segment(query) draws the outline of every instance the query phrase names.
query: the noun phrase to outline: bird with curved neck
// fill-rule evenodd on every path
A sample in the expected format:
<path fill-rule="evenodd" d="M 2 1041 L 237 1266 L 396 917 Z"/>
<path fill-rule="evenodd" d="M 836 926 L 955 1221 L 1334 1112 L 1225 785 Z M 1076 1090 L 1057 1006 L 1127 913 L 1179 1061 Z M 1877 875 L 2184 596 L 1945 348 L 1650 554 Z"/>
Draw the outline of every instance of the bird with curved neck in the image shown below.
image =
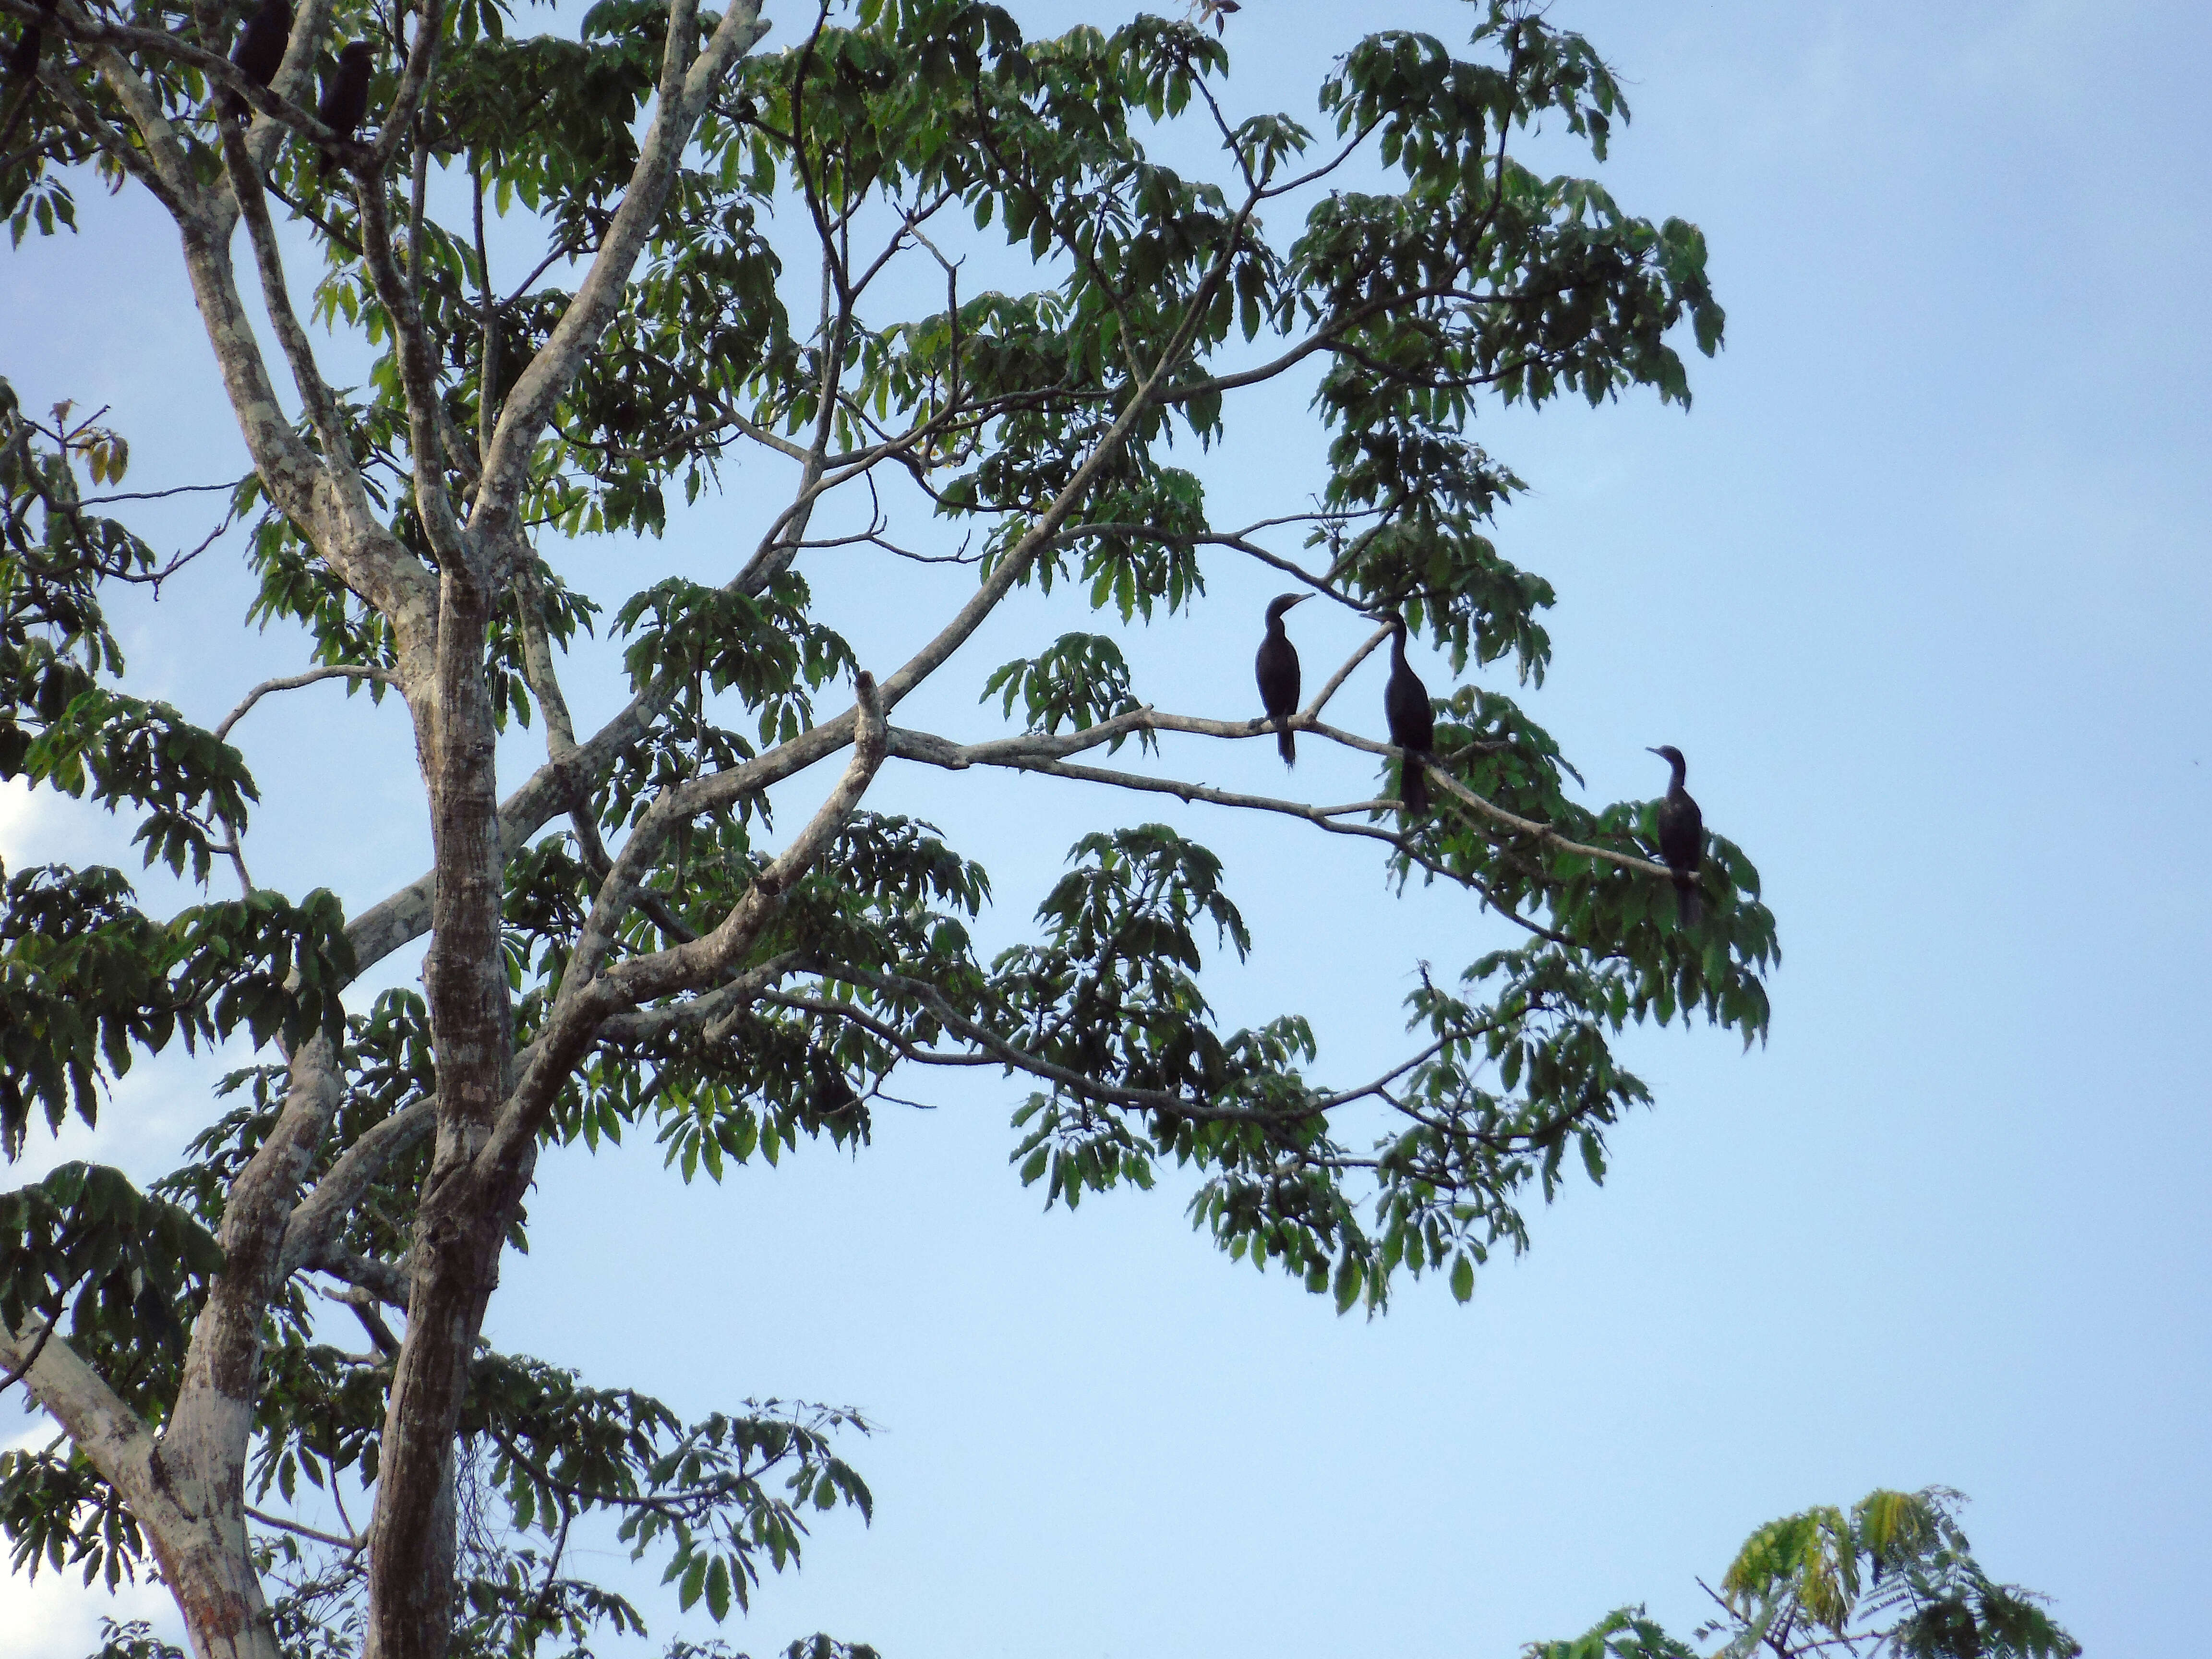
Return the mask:
<path fill-rule="evenodd" d="M 1686 760 L 1679 750 L 1668 744 L 1648 750 L 1668 762 L 1671 769 L 1670 786 L 1655 812 L 1661 856 L 1671 872 L 1677 896 L 1679 921 L 1685 927 L 1696 927 L 1701 914 L 1700 896 L 1696 881 L 1703 851 L 1702 817 L 1699 806 L 1685 789 Z"/>
<path fill-rule="evenodd" d="M 1392 744 L 1406 752 L 1402 760 L 1399 798 L 1409 816 L 1419 817 L 1427 813 L 1431 805 L 1424 762 L 1434 742 L 1434 714 L 1427 689 L 1409 665 L 1406 652 L 1407 629 L 1403 618 L 1394 616 L 1387 619 L 1392 629 L 1392 670 L 1385 689 L 1385 712 Z"/>
<path fill-rule="evenodd" d="M 1296 759 L 1295 736 L 1288 722 L 1297 711 L 1301 690 L 1301 667 L 1297 650 L 1288 638 L 1284 620 L 1285 612 L 1311 595 L 1295 593 L 1280 595 L 1269 603 L 1266 613 L 1267 632 L 1255 656 L 1255 678 L 1266 715 L 1277 729 L 1279 752 L 1286 766 L 1294 766 Z"/>

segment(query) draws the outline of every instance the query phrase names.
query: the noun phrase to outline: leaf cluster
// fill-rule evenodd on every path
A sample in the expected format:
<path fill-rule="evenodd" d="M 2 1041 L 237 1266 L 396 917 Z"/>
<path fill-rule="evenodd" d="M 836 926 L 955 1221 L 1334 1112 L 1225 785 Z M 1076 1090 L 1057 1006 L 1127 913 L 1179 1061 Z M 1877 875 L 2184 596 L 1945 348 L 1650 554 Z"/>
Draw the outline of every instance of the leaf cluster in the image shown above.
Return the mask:
<path fill-rule="evenodd" d="M 163 1200 L 139 1193 L 121 1172 L 107 1166 L 73 1162 L 63 1164 L 38 1183 L 0 1196 L 0 1319 L 12 1333 L 58 1328 L 68 1316 L 67 1337 L 74 1346 L 144 1355 L 180 1356 L 189 1314 L 207 1279 L 221 1265 L 222 1251 L 211 1235 L 183 1209 Z"/>

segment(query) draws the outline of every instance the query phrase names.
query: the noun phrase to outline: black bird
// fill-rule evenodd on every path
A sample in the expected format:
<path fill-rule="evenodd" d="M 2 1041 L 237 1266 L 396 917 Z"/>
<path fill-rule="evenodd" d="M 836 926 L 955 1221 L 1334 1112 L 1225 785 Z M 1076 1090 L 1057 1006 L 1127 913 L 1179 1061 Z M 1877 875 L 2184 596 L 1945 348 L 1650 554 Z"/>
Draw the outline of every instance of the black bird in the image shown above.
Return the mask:
<path fill-rule="evenodd" d="M 23 24 L 18 40 L 9 50 L 6 59 L 4 82 L 0 82 L 0 94 L 12 94 L 13 108 L 0 123 L 0 152 L 3 152 L 28 112 L 43 46 L 42 21 L 34 20 Z M 40 0 L 40 19 L 52 16 L 57 0 Z"/>
<path fill-rule="evenodd" d="M 35 76 L 43 46 L 42 20 L 52 16 L 57 0 L 40 0 L 40 20 L 33 20 L 23 25 L 17 41 L 10 50 L 6 63 L 6 72 L 12 88 L 21 88 Z"/>
<path fill-rule="evenodd" d="M 371 42 L 356 40 L 339 51 L 337 69 L 325 84 L 316 112 L 319 120 L 343 137 L 351 138 L 367 112 L 369 83 L 374 67 L 374 49 Z M 336 153 L 325 151 L 319 173 L 326 178 Z"/>
<path fill-rule="evenodd" d="M 1670 745 L 1649 750 L 1670 763 L 1670 786 L 1656 813 L 1658 843 L 1663 860 L 1669 868 L 1677 896 L 1679 921 L 1684 927 L 1696 927 L 1700 916 L 1700 896 L 1695 881 L 1702 857 L 1702 815 L 1697 802 L 1685 791 L 1686 763 L 1680 750 Z"/>
<path fill-rule="evenodd" d="M 6 63 L 7 76 L 12 87 L 20 87 L 34 76 L 41 52 L 43 38 L 42 28 L 37 21 L 24 24 L 17 41 L 10 50 Z"/>
<path fill-rule="evenodd" d="M 1284 617 L 1288 610 L 1311 596 L 1304 593 L 1279 595 L 1266 609 L 1267 634 L 1255 656 L 1255 671 L 1262 704 L 1268 719 L 1277 724 L 1279 751 L 1286 766 L 1296 764 L 1295 736 L 1285 722 L 1297 712 L 1301 691 L 1301 672 L 1298 653 L 1286 635 Z"/>
<path fill-rule="evenodd" d="M 1408 664 L 1406 653 L 1407 628 L 1402 617 L 1389 618 L 1393 631 L 1392 670 L 1385 690 L 1385 711 L 1392 744 L 1405 751 L 1399 796 L 1409 816 L 1419 817 L 1428 812 L 1430 803 L 1425 772 L 1420 759 L 1430 752 L 1434 741 L 1434 716 L 1427 689 Z"/>
<path fill-rule="evenodd" d="M 814 1108 L 820 1115 L 828 1116 L 845 1110 L 860 1103 L 860 1097 L 853 1090 L 844 1068 L 827 1052 L 818 1048 L 811 1050 L 810 1060 L 815 1084 Z"/>
<path fill-rule="evenodd" d="M 234 45 L 229 60 L 254 85 L 268 87 L 281 64 L 294 21 L 289 0 L 263 0 L 259 9 L 247 20 Z M 246 118 L 250 112 L 245 100 L 234 93 L 225 93 L 222 106 L 225 114 L 234 118 Z"/>

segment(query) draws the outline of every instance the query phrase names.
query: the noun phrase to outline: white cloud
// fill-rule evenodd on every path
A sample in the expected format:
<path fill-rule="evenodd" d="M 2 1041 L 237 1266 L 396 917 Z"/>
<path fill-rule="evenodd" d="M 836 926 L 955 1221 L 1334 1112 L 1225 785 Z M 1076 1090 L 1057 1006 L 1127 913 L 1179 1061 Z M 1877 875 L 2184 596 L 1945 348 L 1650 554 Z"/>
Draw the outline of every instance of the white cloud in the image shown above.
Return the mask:
<path fill-rule="evenodd" d="M 151 1621 L 158 1635 L 183 1646 L 182 1629 L 174 1605 L 161 1585 L 125 1583 L 112 1596 L 100 1583 L 85 1587 L 76 1575 L 46 1570 L 33 1580 L 14 1574 L 0 1577 L 0 1625 L 10 1659 L 84 1659 L 100 1648 L 101 1616 L 125 1621 L 141 1618 Z"/>
<path fill-rule="evenodd" d="M 33 823 L 38 813 L 39 803 L 27 779 L 17 777 L 0 781 L 0 862 L 12 867 L 21 859 L 21 848 L 27 843 Z"/>

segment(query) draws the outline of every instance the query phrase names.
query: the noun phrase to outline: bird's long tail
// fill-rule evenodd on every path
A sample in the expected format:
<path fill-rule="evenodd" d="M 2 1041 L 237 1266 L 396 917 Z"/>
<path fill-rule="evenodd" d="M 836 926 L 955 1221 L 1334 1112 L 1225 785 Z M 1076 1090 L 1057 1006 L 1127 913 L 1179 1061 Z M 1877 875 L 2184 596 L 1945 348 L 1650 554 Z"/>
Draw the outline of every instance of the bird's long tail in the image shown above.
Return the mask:
<path fill-rule="evenodd" d="M 1286 766 L 1294 766 L 1296 762 L 1295 733 L 1287 725 L 1279 725 L 1278 734 L 1278 743 L 1279 753 Z"/>
<path fill-rule="evenodd" d="M 1686 875 L 1677 875 L 1673 878 L 1677 896 L 1679 922 L 1685 928 L 1696 927 L 1702 917 L 1701 896 L 1694 878 Z"/>
<path fill-rule="evenodd" d="M 1409 753 L 1402 762 L 1400 799 L 1409 814 L 1415 817 L 1424 816 L 1429 811 L 1431 804 L 1425 766 Z"/>

